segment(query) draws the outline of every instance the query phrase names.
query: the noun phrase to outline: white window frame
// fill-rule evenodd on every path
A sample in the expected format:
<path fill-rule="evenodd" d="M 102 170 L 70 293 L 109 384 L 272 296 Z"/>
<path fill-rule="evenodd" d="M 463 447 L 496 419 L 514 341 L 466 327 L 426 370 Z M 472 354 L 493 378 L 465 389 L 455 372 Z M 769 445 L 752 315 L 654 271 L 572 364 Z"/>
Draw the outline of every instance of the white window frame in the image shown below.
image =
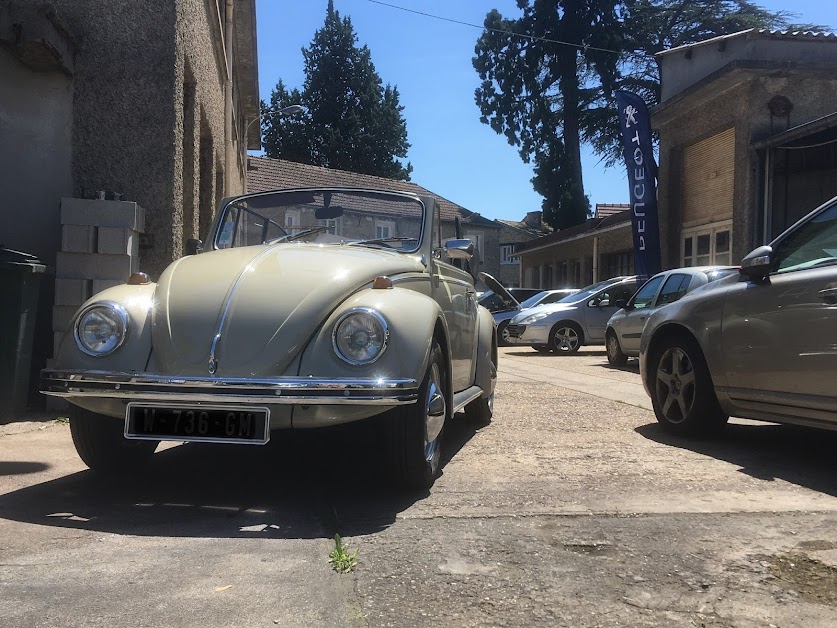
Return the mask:
<path fill-rule="evenodd" d="M 375 231 L 374 238 L 386 238 L 395 236 L 395 229 L 396 225 L 394 221 L 375 219 Z"/>
<path fill-rule="evenodd" d="M 519 257 L 514 255 L 514 244 L 503 244 L 499 246 L 500 252 L 500 264 L 519 264 Z"/>
<path fill-rule="evenodd" d="M 339 219 L 335 218 L 336 219 L 319 219 L 319 225 L 327 227 L 325 233 L 329 233 L 335 235 L 340 235 L 341 231 L 341 225 Z"/>
<path fill-rule="evenodd" d="M 301 214 L 300 210 L 286 210 L 285 215 L 284 221 L 285 221 L 284 227 L 287 228 L 299 227 L 301 223 Z"/>
<path fill-rule="evenodd" d="M 681 254 L 680 259 L 682 268 L 687 266 L 687 260 L 689 261 L 688 266 L 727 264 L 732 264 L 733 234 L 733 225 L 732 220 L 726 220 L 706 225 L 682 230 L 680 240 Z M 697 237 L 702 235 L 709 235 L 710 239 L 710 245 L 709 260 L 705 263 L 697 264 Z M 728 252 L 721 253 L 721 255 L 729 255 L 728 260 L 718 261 L 718 255 L 716 251 L 716 234 L 725 231 L 729 232 L 729 237 Z M 692 239 L 692 254 L 688 259 L 685 254 L 686 248 L 686 241 Z"/>

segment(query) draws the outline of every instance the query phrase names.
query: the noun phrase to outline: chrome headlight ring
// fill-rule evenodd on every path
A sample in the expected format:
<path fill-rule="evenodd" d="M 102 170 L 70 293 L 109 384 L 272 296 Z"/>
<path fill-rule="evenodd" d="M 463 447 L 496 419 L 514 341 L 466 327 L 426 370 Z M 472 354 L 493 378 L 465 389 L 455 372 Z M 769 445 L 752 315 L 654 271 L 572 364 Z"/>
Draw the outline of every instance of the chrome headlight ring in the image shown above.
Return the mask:
<path fill-rule="evenodd" d="M 365 366 L 376 362 L 386 350 L 389 339 L 389 330 L 387 321 L 381 314 L 372 308 L 362 307 L 357 307 L 349 310 L 341 315 L 333 327 L 332 338 L 332 344 L 334 352 L 340 359 L 353 366 Z"/>
<path fill-rule="evenodd" d="M 76 318 L 74 325 L 74 336 L 77 348 L 87 355 L 94 357 L 104 357 L 113 353 L 121 347 L 129 333 L 130 319 L 127 311 L 121 304 L 111 301 L 102 301 L 90 305 L 84 308 Z M 98 325 L 103 326 L 110 325 L 110 334 L 107 334 L 107 328 L 94 331 L 104 335 L 111 335 L 111 340 L 102 340 L 103 350 L 98 350 L 92 347 L 83 339 L 89 323 L 97 324 L 97 321 L 90 320 L 98 314 Z"/>

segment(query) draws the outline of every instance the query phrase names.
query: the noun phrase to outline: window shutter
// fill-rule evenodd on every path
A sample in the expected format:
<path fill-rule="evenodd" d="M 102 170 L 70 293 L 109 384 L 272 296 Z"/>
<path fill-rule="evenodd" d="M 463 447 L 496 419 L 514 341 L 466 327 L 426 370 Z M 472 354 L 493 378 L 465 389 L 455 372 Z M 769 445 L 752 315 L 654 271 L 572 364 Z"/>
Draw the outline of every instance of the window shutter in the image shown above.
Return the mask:
<path fill-rule="evenodd" d="M 732 128 L 688 147 L 684 150 L 682 166 L 682 227 L 686 229 L 725 220 L 732 219 L 734 182 L 735 130 Z"/>

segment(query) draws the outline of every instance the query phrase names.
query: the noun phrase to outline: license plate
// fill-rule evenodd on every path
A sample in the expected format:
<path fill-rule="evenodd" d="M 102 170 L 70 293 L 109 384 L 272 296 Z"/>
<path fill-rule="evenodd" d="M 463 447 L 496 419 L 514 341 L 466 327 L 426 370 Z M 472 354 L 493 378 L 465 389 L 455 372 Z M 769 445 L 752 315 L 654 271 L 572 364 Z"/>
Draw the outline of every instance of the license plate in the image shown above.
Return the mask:
<path fill-rule="evenodd" d="M 262 407 L 177 406 L 164 404 L 138 404 L 132 403 L 127 406 L 124 435 L 127 439 L 191 441 L 256 444 L 265 444 L 269 439 L 269 409 Z"/>

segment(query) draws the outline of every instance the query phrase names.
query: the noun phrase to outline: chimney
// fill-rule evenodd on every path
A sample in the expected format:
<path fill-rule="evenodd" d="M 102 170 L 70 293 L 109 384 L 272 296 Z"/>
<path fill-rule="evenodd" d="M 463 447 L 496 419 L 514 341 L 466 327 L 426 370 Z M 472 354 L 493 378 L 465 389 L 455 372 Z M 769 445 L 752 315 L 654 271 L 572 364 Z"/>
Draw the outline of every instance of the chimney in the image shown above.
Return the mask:
<path fill-rule="evenodd" d="M 543 228 L 542 217 L 542 211 L 531 211 L 533 212 L 528 212 L 522 222 L 528 226 L 535 229 L 540 230 Z"/>

